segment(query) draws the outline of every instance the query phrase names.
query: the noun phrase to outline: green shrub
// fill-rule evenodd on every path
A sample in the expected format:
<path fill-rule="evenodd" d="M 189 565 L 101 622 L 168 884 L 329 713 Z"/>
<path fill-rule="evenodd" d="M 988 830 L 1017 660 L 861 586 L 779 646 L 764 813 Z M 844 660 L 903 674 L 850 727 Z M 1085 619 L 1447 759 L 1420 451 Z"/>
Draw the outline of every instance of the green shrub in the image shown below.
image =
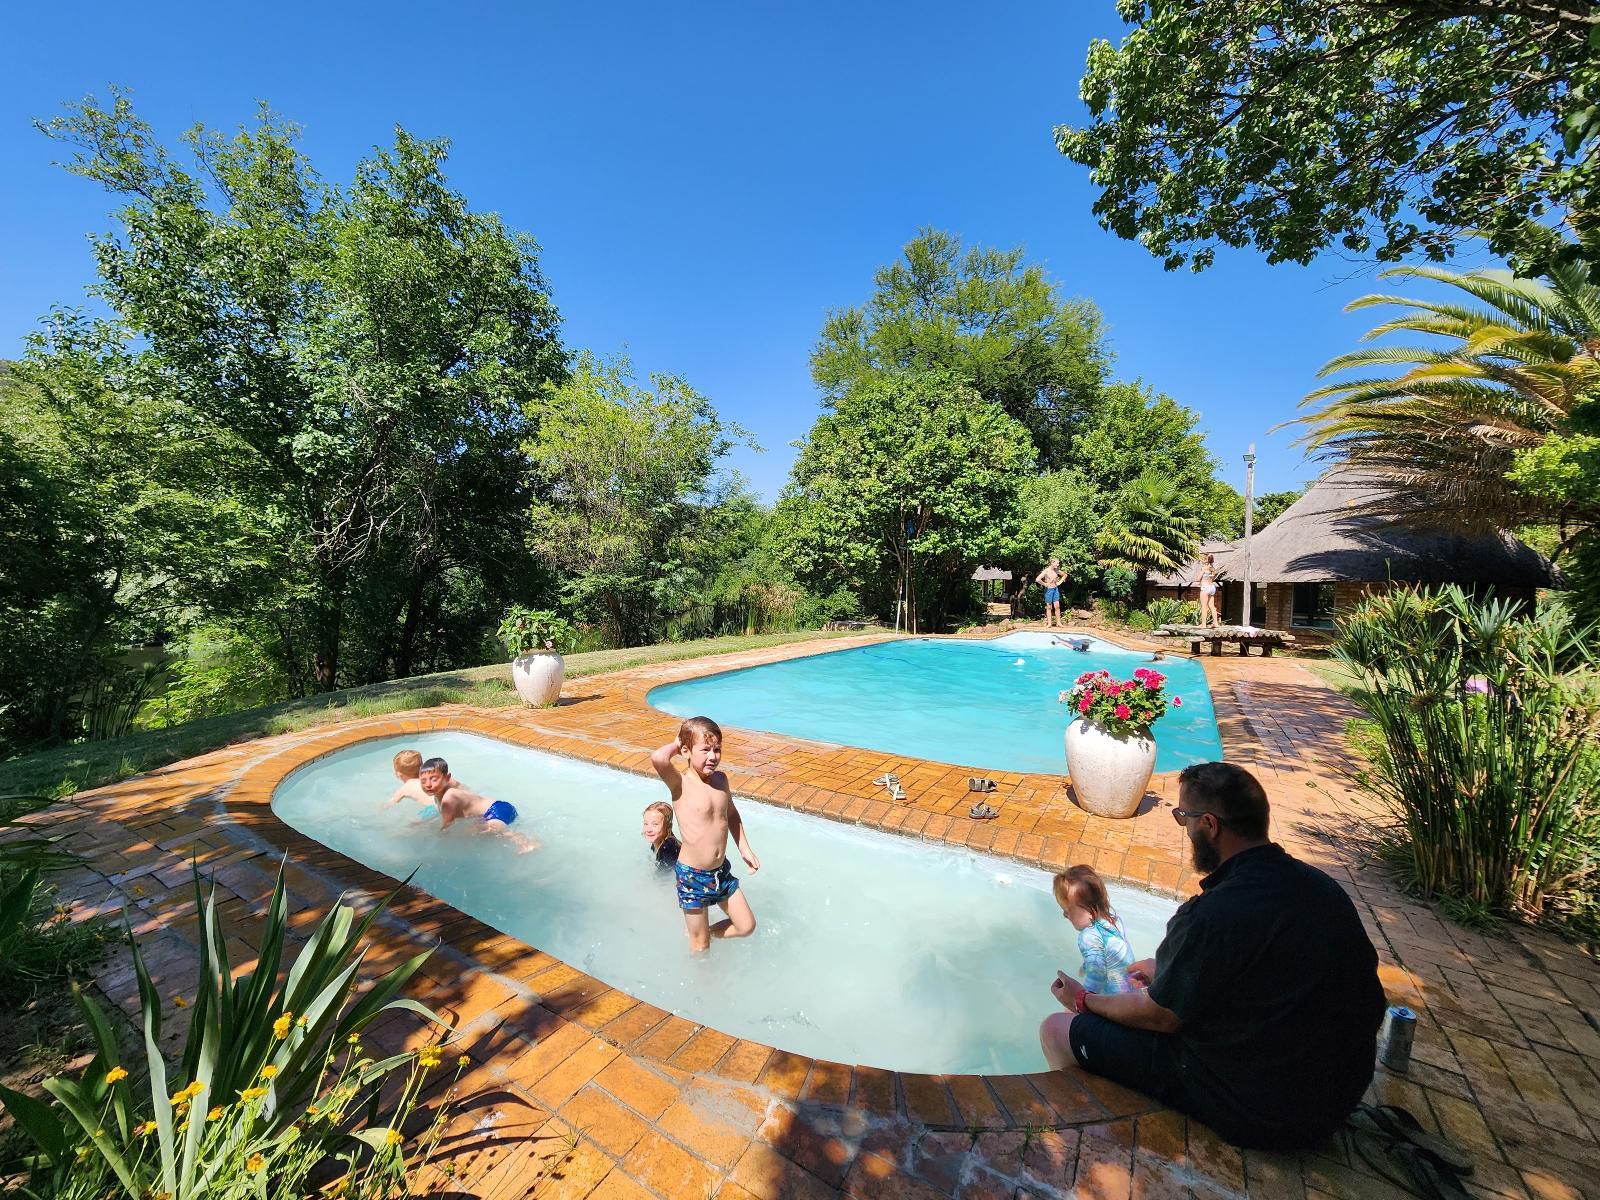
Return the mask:
<path fill-rule="evenodd" d="M 443 1058 L 439 1046 L 374 1061 L 363 1056 L 361 1032 L 382 1014 L 404 1008 L 437 1023 L 434 1013 L 399 994 L 431 952 L 426 950 L 361 988 L 356 974 L 366 951 L 362 941 L 393 895 L 361 916 L 342 902 L 326 913 L 280 981 L 279 970 L 289 957 L 287 901 L 280 874 L 263 922 L 256 966 L 234 977 L 215 893 L 203 896 L 197 871 L 195 883 L 202 935 L 198 982 L 173 1087 L 162 1051 L 162 1002 L 135 941 L 132 948 L 141 1001 L 146 1060 L 133 1072 L 124 1067 L 112 1028 L 98 1004 L 79 992 L 78 999 L 99 1049 L 80 1078 L 51 1077 L 44 1082 L 48 1103 L 0 1087 L 0 1102 L 36 1147 L 29 1189 L 37 1197 L 146 1199 L 159 1193 L 173 1200 L 303 1194 L 301 1186 L 312 1171 L 342 1162 L 350 1195 L 392 1196 L 406 1171 L 404 1126 L 426 1076 Z M 378 1118 L 382 1084 L 396 1073 L 406 1076 L 390 1118 Z M 443 1112 L 422 1137 L 422 1151 L 442 1132 Z"/>
<path fill-rule="evenodd" d="M 202 625 L 189 636 L 183 654 L 166 667 L 168 682 L 165 689 L 143 703 L 136 723 L 142 728 L 165 728 L 210 716 L 238 711 L 272 702 L 288 694 L 288 680 L 282 668 L 258 638 L 236 629 L 220 625 Z"/>
<path fill-rule="evenodd" d="M 1198 607 L 1195 603 L 1174 598 L 1164 597 L 1150 600 L 1145 609 L 1153 626 L 1188 624 L 1197 623 L 1199 616 Z"/>
<path fill-rule="evenodd" d="M 1504 601 L 1477 601 L 1454 586 L 1429 595 L 1402 589 L 1369 599 L 1340 624 L 1335 654 L 1357 679 L 1350 696 L 1369 720 L 1357 734 L 1369 747 L 1370 768 L 1360 776 L 1363 786 L 1392 810 L 1412 881 L 1426 895 L 1450 901 L 1458 911 L 1536 918 L 1551 910 L 1570 913 L 1592 889 L 1600 864 L 1600 697 L 1592 654 L 1562 609 L 1549 609 L 1527 618 Z"/>
<path fill-rule="evenodd" d="M 1114 564 L 1101 566 L 1101 592 L 1111 600 L 1125 602 L 1131 598 L 1137 577 L 1134 571 L 1126 567 Z"/>
<path fill-rule="evenodd" d="M 1134 611 L 1127 614 L 1126 623 L 1128 628 L 1137 632 L 1149 632 L 1154 629 L 1156 622 L 1147 611 Z"/>
<path fill-rule="evenodd" d="M 1102 597 L 1095 600 L 1096 610 L 1102 620 L 1108 623 L 1117 624 L 1124 624 L 1128 621 L 1129 611 L 1127 604 L 1120 600 Z"/>

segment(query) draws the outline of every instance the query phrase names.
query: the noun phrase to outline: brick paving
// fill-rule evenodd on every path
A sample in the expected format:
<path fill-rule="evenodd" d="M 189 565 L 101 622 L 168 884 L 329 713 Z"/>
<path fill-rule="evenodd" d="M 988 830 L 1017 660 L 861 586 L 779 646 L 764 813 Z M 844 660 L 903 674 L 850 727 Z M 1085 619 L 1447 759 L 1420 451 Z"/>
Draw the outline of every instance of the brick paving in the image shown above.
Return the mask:
<path fill-rule="evenodd" d="M 411 888 L 375 929 L 374 971 L 438 943 L 414 993 L 454 1021 L 472 1058 L 440 1156 L 422 1178 L 435 1193 L 489 1199 L 524 1197 L 920 1200 L 1076 1196 L 1091 1200 L 1233 1197 L 1354 1200 L 1404 1195 L 1335 1145 L 1303 1157 L 1242 1152 L 1144 1097 L 1078 1071 L 1010 1076 L 919 1076 L 806 1058 L 720 1033 L 636 1000 Z M 1539 930 L 1489 936 L 1460 929 L 1402 895 L 1370 854 L 1371 813 L 1351 789 L 1342 729 L 1352 713 L 1341 697 L 1291 660 L 1204 658 L 1228 757 L 1260 774 L 1274 803 L 1274 838 L 1336 877 L 1354 897 L 1379 951 L 1388 995 L 1420 1011 L 1413 1067 L 1405 1076 L 1379 1068 L 1373 1097 L 1402 1104 L 1475 1154 L 1475 1195 L 1539 1200 L 1600 1194 L 1600 966 L 1573 946 Z M 269 811 L 272 788 L 294 768 L 362 739 L 457 729 L 641 772 L 677 721 L 646 706 L 645 692 L 662 682 L 841 647 L 833 640 L 572 681 L 560 707 L 537 711 L 442 708 L 249 742 L 73 798 L 35 817 L 86 858 L 60 885 L 75 917 L 124 916 L 140 939 L 157 986 L 170 1005 L 194 983 L 196 914 L 189 863 L 217 879 L 230 946 L 248 966 L 253 915 L 262 909 L 282 852 L 299 935 L 339 893 L 382 895 L 391 882 L 288 829 Z M 1175 896 L 1195 887 L 1180 828 L 1169 818 L 1176 778 L 1158 775 L 1140 815 L 1124 822 L 1087 816 L 1059 777 L 994 773 L 998 820 L 968 820 L 967 769 L 731 729 L 726 767 L 738 795 L 1053 869 L 1082 860 L 1127 883 Z M 103 964 L 96 985 L 112 1003 L 136 1012 L 138 988 L 125 950 Z M 420 1043 L 412 1020 L 376 1026 L 369 1040 L 389 1050 Z M 908 800 L 892 805 L 870 781 L 888 769 L 901 774 Z"/>

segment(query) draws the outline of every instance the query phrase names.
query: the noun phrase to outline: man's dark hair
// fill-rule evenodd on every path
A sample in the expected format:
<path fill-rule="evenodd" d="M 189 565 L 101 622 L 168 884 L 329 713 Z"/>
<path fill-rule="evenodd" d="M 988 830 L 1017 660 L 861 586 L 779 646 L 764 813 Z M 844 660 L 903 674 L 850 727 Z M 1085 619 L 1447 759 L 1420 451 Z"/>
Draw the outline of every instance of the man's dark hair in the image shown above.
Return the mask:
<path fill-rule="evenodd" d="M 1251 773 L 1240 767 L 1226 762 L 1209 762 L 1189 765 L 1179 775 L 1180 805 L 1187 809 L 1209 811 L 1242 838 L 1259 841 L 1268 838 L 1270 807 L 1264 788 Z"/>
<path fill-rule="evenodd" d="M 419 771 L 435 771 L 447 776 L 449 775 L 449 768 L 446 760 L 439 757 L 433 757 L 425 760 L 420 766 Z"/>

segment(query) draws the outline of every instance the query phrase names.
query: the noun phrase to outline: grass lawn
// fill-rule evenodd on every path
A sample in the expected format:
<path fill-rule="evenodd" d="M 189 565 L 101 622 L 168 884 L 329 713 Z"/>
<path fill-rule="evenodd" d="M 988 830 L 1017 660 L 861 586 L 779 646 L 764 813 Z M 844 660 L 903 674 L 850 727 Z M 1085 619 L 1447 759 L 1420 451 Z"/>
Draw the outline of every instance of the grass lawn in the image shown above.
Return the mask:
<path fill-rule="evenodd" d="M 55 748 L 0 764 L 0 796 L 48 794 L 59 796 L 113 782 L 234 743 L 315 726 L 452 703 L 491 707 L 518 704 L 506 662 L 416 677 L 318 695 L 191 722 L 168 729 L 145 730 L 122 738 Z M 849 632 L 804 632 L 728 637 L 567 655 L 566 678 L 572 679 L 649 664 L 698 658 L 815 639 L 851 636 Z"/>

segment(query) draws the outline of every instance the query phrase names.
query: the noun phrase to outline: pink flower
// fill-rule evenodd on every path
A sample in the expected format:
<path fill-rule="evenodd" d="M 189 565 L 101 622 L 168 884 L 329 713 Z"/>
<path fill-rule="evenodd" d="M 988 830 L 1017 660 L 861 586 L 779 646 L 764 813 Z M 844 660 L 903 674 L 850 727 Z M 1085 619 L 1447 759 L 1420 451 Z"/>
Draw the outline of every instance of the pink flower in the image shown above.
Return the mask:
<path fill-rule="evenodd" d="M 1181 697 L 1174 696 L 1171 702 L 1174 707 L 1182 707 L 1182 702 Z"/>
<path fill-rule="evenodd" d="M 1128 720 L 1131 716 L 1131 710 L 1126 704 L 1119 704 L 1115 710 L 1116 716 L 1122 720 Z"/>
<path fill-rule="evenodd" d="M 1153 692 L 1160 690 L 1161 686 L 1160 682 L 1153 678 L 1147 678 L 1145 681 L 1146 690 Z"/>
<path fill-rule="evenodd" d="M 1133 671 L 1133 678 L 1138 679 L 1143 679 L 1152 673 L 1145 668 L 1138 668 Z"/>
<path fill-rule="evenodd" d="M 1081 698 L 1078 707 L 1080 712 L 1085 713 L 1088 711 L 1091 705 L 1091 699 L 1087 694 Z"/>

